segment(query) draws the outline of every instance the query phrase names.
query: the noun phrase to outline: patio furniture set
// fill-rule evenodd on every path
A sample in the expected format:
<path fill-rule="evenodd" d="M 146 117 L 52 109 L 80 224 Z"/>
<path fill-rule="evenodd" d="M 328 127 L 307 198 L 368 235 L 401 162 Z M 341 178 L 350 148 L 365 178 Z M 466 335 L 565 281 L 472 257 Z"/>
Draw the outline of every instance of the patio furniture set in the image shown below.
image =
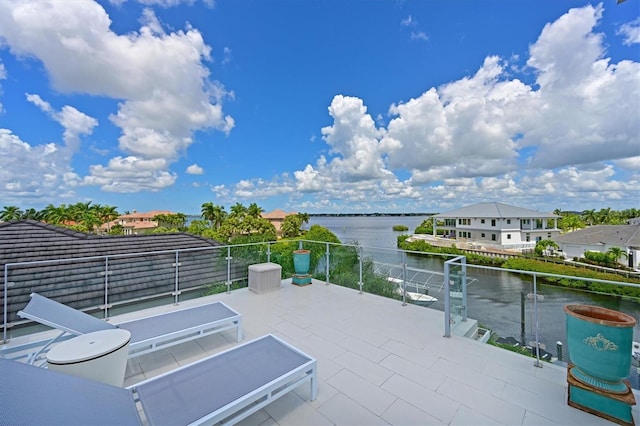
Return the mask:
<path fill-rule="evenodd" d="M 198 361 L 125 388 L 82 374 L 74 374 L 79 364 L 94 361 L 82 358 L 82 349 L 75 353 L 61 369 L 40 367 L 52 366 L 52 362 L 41 362 L 56 351 L 58 356 L 80 346 L 92 348 L 100 346 L 104 333 L 124 330 L 131 336 L 127 346 L 119 344 L 111 350 L 101 348 L 93 358 L 109 357 L 126 346 L 130 358 L 212 334 L 236 328 L 238 342 L 242 341 L 242 316 L 221 301 L 147 317 L 114 325 L 35 293 L 19 315 L 61 331 L 60 335 L 42 345 L 40 350 L 30 355 L 25 363 L 9 359 L 4 352 L 0 358 L 0 419 L 7 424 L 150 424 L 234 424 L 301 385 L 310 382 L 311 400 L 317 397 L 317 361 L 276 336 L 269 334 Z M 66 351 L 57 350 L 66 344 Z M 96 370 L 93 365 L 84 370 Z"/>

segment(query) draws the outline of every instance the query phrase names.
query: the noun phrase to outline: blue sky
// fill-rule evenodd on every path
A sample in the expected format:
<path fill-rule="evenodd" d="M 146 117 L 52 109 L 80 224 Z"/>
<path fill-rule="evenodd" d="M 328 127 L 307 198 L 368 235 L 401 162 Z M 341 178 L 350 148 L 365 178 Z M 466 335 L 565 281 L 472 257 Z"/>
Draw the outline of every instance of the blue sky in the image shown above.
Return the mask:
<path fill-rule="evenodd" d="M 547 0 L 493 1 L 356 1 L 194 0 L 0 1 L 0 205 L 27 208 L 89 201 L 118 207 L 119 211 L 167 209 L 188 214 L 198 213 L 204 201 L 224 206 L 257 203 L 267 211 L 278 208 L 313 213 L 344 212 L 440 212 L 481 201 L 497 201 L 543 211 L 612 208 L 617 210 L 640 206 L 640 9 L 638 0 L 600 2 Z"/>

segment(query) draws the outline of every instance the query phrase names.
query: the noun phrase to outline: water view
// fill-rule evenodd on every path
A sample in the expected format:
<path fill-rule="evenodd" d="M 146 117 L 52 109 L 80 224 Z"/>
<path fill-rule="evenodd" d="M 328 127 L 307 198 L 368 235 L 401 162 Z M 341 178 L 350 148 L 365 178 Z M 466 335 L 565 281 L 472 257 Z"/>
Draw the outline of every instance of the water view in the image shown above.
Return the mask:
<path fill-rule="evenodd" d="M 634 317 L 637 322 L 634 328 L 634 341 L 640 341 L 640 314 L 637 304 L 614 297 L 540 284 L 536 287 L 541 296 L 536 300 L 538 313 L 535 317 L 532 279 L 508 272 L 474 268 L 471 264 L 468 268 L 468 315 L 503 338 L 511 337 L 528 345 L 535 340 L 535 323 L 539 323 L 538 336 L 541 347 L 554 356 L 558 355 L 558 341 L 562 344 L 563 360 L 568 360 L 565 332 L 565 317 L 563 306 L 569 304 L 593 304 L 623 312 Z M 317 224 L 328 228 L 345 244 L 356 242 L 363 247 L 375 247 L 381 249 L 365 249 L 365 256 L 381 262 L 401 263 L 399 256 L 389 249 L 396 249 L 397 235 L 412 233 L 427 216 L 348 216 L 344 217 L 311 217 L 309 225 Z M 407 261 L 408 266 L 443 273 L 445 261 L 440 257 L 429 257 L 409 255 Z M 442 277 L 435 275 L 428 285 L 430 295 L 438 299 L 429 308 L 444 310 Z M 637 368 L 632 366 L 629 378 L 633 388 L 640 389 L 640 381 Z M 392 231 L 393 225 L 405 225 L 410 229 L 406 232 Z M 522 316 L 522 304 L 524 304 L 524 316 Z"/>

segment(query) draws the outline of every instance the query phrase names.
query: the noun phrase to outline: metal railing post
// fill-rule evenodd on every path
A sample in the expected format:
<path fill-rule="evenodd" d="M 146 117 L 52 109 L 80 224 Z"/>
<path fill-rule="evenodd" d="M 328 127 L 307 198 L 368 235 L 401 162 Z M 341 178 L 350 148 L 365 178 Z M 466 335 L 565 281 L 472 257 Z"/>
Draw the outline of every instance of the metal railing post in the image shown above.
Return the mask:
<path fill-rule="evenodd" d="M 538 297 L 537 292 L 537 276 L 534 272 L 533 277 L 533 288 L 534 296 L 533 294 L 534 304 L 535 330 L 535 341 L 536 359 L 534 362 L 534 366 L 537 367 L 542 368 L 542 364 L 540 361 L 540 353 L 539 330 L 539 325 L 538 314 L 537 301 Z"/>
<path fill-rule="evenodd" d="M 468 318 L 467 317 L 467 285 L 466 262 L 466 257 L 462 257 L 461 259 L 462 283 L 461 281 L 462 291 L 462 321 L 466 322 Z"/>
<path fill-rule="evenodd" d="M 225 283 L 227 286 L 227 294 L 230 294 L 231 281 L 230 270 L 231 261 L 232 259 L 230 251 L 231 247 L 227 245 L 227 258 L 226 256 L 227 264 L 227 280 Z"/>
<path fill-rule="evenodd" d="M 359 294 L 363 294 L 363 250 L 362 246 L 359 246 Z"/>
<path fill-rule="evenodd" d="M 8 266 L 6 263 L 4 266 L 4 286 L 3 293 L 4 291 L 3 298 L 3 343 L 7 343 L 7 334 L 8 328 L 7 324 L 8 320 L 8 315 L 7 311 L 8 305 Z"/>
<path fill-rule="evenodd" d="M 406 252 L 402 250 L 402 303 L 403 301 L 402 306 L 406 306 L 407 305 L 406 298 L 406 288 L 407 272 L 406 267 L 407 269 L 406 258 Z"/>
<path fill-rule="evenodd" d="M 109 256 L 105 256 L 104 287 L 104 315 L 105 320 L 109 320 L 108 308 L 109 310 L 109 297 L 108 293 L 109 289 L 109 277 L 110 273 L 109 266 Z"/>
<path fill-rule="evenodd" d="M 451 337 L 451 325 L 450 320 L 451 316 L 450 303 L 450 282 L 449 284 L 450 276 L 450 260 L 444 263 L 444 322 L 445 320 L 444 329 L 444 337 Z"/>
<path fill-rule="evenodd" d="M 325 265 L 325 273 L 326 285 L 330 285 L 329 278 L 329 272 L 330 252 L 330 247 L 329 243 L 326 243 L 326 250 L 325 254 L 326 258 Z"/>
<path fill-rule="evenodd" d="M 180 268 L 181 264 L 179 261 L 179 252 L 180 251 L 176 250 L 175 257 L 175 262 L 172 266 L 176 267 L 175 268 L 175 282 L 174 291 L 172 294 L 174 297 L 174 305 L 178 305 L 179 301 L 178 298 L 181 293 L 179 289 L 179 266 Z"/>

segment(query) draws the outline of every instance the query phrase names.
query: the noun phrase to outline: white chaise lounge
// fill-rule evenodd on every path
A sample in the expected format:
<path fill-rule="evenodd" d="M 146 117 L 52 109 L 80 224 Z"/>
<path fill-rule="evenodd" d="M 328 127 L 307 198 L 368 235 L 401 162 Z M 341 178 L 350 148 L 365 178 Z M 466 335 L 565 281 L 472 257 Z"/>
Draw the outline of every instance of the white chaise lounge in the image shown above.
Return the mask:
<path fill-rule="evenodd" d="M 317 398 L 317 361 L 271 334 L 257 339 L 127 388 L 121 388 L 0 358 L 0 418 L 3 424 L 129 425 L 142 424 L 141 415 L 148 425 L 234 424 L 306 382 L 310 382 L 310 400 Z M 142 409 L 142 414 L 136 409 L 137 401 Z"/>
<path fill-rule="evenodd" d="M 18 314 L 21 318 L 29 319 L 59 330 L 61 334 L 46 344 L 36 353 L 31 354 L 29 363 L 36 363 L 53 343 L 72 337 L 97 331 L 119 328 L 129 331 L 131 335 L 129 358 L 138 356 L 214 333 L 236 328 L 238 342 L 242 341 L 242 315 L 220 301 L 173 311 L 116 324 L 112 324 L 33 292 L 30 301 Z M 10 349 L 15 352 L 18 348 Z"/>

